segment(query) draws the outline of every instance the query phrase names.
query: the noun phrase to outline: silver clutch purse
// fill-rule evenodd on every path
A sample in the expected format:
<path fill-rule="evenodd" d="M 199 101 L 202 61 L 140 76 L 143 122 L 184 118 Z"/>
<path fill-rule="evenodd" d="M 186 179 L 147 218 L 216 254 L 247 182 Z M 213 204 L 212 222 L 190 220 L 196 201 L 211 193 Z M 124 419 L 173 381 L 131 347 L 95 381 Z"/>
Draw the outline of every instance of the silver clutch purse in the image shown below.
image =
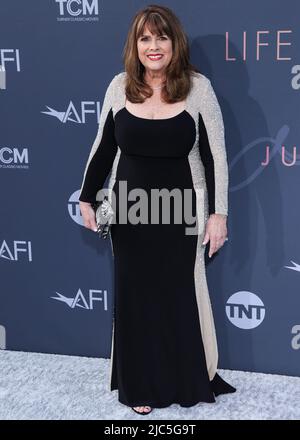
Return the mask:
<path fill-rule="evenodd" d="M 111 224 L 114 216 L 114 211 L 111 205 L 108 200 L 107 196 L 105 196 L 103 200 L 99 201 L 96 202 L 91 205 L 95 212 L 96 221 L 97 225 L 97 232 L 100 237 L 101 238 L 106 239 L 110 231 Z"/>

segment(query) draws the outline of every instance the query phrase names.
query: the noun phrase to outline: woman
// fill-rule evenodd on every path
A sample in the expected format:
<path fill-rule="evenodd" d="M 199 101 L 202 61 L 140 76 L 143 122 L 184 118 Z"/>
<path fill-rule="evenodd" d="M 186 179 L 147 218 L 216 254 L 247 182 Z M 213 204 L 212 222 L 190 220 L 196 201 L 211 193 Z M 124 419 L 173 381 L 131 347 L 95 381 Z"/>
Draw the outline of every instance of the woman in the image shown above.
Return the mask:
<path fill-rule="evenodd" d="M 91 203 L 95 202 L 97 192 L 103 188 L 106 178 L 111 170 L 108 188 L 114 195 L 116 218 L 110 230 L 115 266 L 115 299 L 111 364 L 111 390 L 119 389 L 119 401 L 141 414 L 149 414 L 153 407 L 162 408 L 177 403 L 186 408 L 200 402 L 215 402 L 215 395 L 237 391 L 217 374 L 218 351 L 214 324 L 207 286 L 204 261 L 205 245 L 210 242 L 209 257 L 223 245 L 226 238 L 228 175 L 222 115 L 209 79 L 199 72 L 190 64 L 187 39 L 179 21 L 168 7 L 152 5 L 136 13 L 130 28 L 124 52 L 125 71 L 115 75 L 107 89 L 102 107 L 98 132 L 86 165 L 79 198 L 84 224 L 89 229 L 96 230 L 95 216 Z M 190 206 L 197 220 L 195 232 L 187 233 L 187 226 L 192 227 L 190 222 L 175 223 L 173 213 L 168 225 L 159 218 L 157 223 L 149 221 L 157 213 L 151 205 L 147 222 L 121 223 L 120 218 L 134 206 L 131 197 L 125 209 L 118 206 L 123 193 L 120 185 L 125 183 L 128 191 L 138 188 L 149 197 L 152 189 L 189 190 L 192 196 Z M 202 216 L 204 228 L 199 227 Z"/>

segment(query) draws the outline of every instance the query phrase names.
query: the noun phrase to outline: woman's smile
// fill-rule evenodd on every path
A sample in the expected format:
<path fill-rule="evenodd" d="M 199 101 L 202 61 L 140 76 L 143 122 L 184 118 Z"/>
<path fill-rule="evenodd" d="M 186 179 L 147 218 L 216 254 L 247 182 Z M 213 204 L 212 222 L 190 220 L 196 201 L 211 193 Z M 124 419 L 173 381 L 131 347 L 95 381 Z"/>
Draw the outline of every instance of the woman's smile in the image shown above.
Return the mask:
<path fill-rule="evenodd" d="M 159 60 L 164 56 L 162 55 L 147 55 L 147 56 L 150 60 L 155 61 Z"/>

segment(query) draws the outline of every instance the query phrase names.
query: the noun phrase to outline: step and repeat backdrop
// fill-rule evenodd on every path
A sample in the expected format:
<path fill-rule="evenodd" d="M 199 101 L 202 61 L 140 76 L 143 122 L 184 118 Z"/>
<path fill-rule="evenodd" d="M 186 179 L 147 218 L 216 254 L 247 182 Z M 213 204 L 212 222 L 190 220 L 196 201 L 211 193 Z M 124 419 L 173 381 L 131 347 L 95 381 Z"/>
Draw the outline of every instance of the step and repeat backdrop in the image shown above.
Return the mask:
<path fill-rule="evenodd" d="M 0 163 L 1 210 L 0 221 L 0 349 L 100 357 L 110 357 L 114 295 L 114 266 L 110 240 L 105 241 L 83 226 L 78 199 L 85 163 L 95 137 L 105 91 L 113 76 L 124 70 L 122 53 L 130 23 L 136 12 L 149 3 L 143 1 L 73 0 L 14 1 L 2 0 L 0 7 Z M 223 113 L 229 169 L 229 194 L 228 241 L 211 260 L 206 255 L 208 283 L 215 319 L 219 350 L 219 367 L 233 369 L 300 376 L 300 206 L 299 202 L 300 128 L 300 32 L 299 23 L 300 3 L 295 0 L 271 0 L 248 2 L 236 0 L 157 2 L 173 9 L 183 25 L 189 39 L 191 62 L 211 80 Z"/>

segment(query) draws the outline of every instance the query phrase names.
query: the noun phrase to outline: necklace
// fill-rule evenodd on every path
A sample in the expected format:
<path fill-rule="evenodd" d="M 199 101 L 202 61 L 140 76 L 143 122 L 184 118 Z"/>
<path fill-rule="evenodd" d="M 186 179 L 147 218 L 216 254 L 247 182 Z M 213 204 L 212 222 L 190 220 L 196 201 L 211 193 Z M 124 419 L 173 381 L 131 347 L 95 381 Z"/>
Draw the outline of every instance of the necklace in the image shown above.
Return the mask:
<path fill-rule="evenodd" d="M 150 87 L 154 90 L 159 89 L 163 87 L 163 85 L 159 85 L 161 86 L 153 87 L 152 86 Z"/>
<path fill-rule="evenodd" d="M 156 90 L 162 88 L 164 86 L 164 82 L 162 83 L 158 86 L 156 86 L 154 87 L 149 84 L 148 85 L 154 90 Z"/>

